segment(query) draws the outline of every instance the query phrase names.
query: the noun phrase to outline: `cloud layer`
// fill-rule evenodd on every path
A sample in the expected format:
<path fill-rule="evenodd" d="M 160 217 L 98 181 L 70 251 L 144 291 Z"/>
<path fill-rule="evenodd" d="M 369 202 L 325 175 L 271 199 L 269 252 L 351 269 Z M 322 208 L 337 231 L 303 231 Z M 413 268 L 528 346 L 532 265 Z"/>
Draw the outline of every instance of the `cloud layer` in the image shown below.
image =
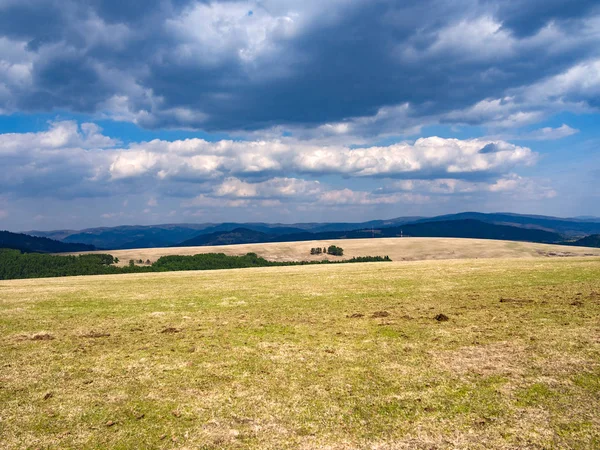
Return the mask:
<path fill-rule="evenodd" d="M 147 221 L 193 219 L 237 209 L 227 220 L 240 220 L 252 212 L 276 213 L 304 211 L 316 220 L 321 212 L 338 211 L 343 217 L 403 214 L 416 204 L 409 214 L 482 208 L 511 210 L 559 202 L 585 214 L 596 195 L 592 186 L 575 190 L 576 183 L 595 179 L 600 162 L 596 156 L 599 142 L 587 120 L 600 114 L 600 4 L 593 0 L 567 2 L 560 0 L 329 0 L 144 0 L 0 0 L 0 129 L 9 131 L 25 116 L 18 132 L 0 134 L 0 219 L 21 221 L 54 214 L 36 212 L 55 203 L 58 217 L 74 210 L 114 223 L 141 217 Z M 97 124 L 110 128 L 130 131 L 104 133 Z M 569 200 L 567 193 L 577 191 L 577 201 Z"/>
<path fill-rule="evenodd" d="M 486 177 L 507 172 L 516 166 L 532 164 L 536 156 L 529 148 L 516 146 L 503 141 L 443 139 L 436 137 L 418 139 L 414 144 L 402 143 L 382 147 L 352 148 L 336 146 L 319 146 L 291 139 L 268 141 L 228 141 L 208 142 L 201 139 L 192 139 L 171 142 L 157 141 L 132 145 L 128 150 L 117 150 L 109 170 L 113 179 L 133 178 L 148 175 L 162 179 L 209 180 L 226 176 L 256 177 L 291 174 L 314 175 L 342 175 L 352 177 L 403 177 L 426 178 L 438 176 L 471 177 Z"/>
<path fill-rule="evenodd" d="M 3 192 L 14 197 L 54 197 L 70 199 L 142 192 L 185 199 L 184 204 L 190 206 L 219 200 L 251 202 L 282 201 L 302 203 L 311 202 L 346 205 L 382 204 L 398 202 L 422 202 L 427 200 L 426 195 L 439 193 L 434 189 L 420 189 L 429 185 L 466 186 L 452 191 L 460 193 L 482 191 L 494 192 L 519 190 L 522 179 L 511 174 L 515 169 L 534 164 L 538 155 L 527 148 L 501 141 L 444 139 L 439 137 L 421 138 L 412 143 L 403 143 L 380 147 L 357 148 L 321 146 L 291 139 L 267 141 L 224 141 L 210 142 L 200 139 L 140 142 L 123 147 L 119 141 L 104 135 L 99 127 L 91 123 L 78 124 L 72 121 L 49 123 L 49 130 L 35 133 L 14 133 L 0 135 L 0 155 L 6 164 L 0 176 L 0 186 Z M 342 180 L 365 179 L 380 187 L 371 191 L 356 191 L 338 186 L 353 183 Z M 152 195 L 147 206 L 157 206 L 157 199 Z M 407 195 L 404 191 L 414 191 L 414 195 Z M 394 179 L 410 180 L 393 183 Z"/>
<path fill-rule="evenodd" d="M 106 0 L 80 2 L 73 0 L 0 1 L 0 112 L 66 110 L 98 114 L 134 122 L 144 127 L 177 127 L 232 131 L 268 129 L 275 126 L 322 131 L 327 124 L 334 133 L 344 122 L 356 134 L 403 133 L 428 123 L 463 123 L 507 127 L 535 121 L 557 109 L 597 110 L 600 84 L 600 8 L 595 1 L 579 1 L 566 7 L 560 0 L 536 2 L 473 0 L 365 1 L 296 2 L 291 0 L 231 1 L 154 0 L 146 2 Z"/>

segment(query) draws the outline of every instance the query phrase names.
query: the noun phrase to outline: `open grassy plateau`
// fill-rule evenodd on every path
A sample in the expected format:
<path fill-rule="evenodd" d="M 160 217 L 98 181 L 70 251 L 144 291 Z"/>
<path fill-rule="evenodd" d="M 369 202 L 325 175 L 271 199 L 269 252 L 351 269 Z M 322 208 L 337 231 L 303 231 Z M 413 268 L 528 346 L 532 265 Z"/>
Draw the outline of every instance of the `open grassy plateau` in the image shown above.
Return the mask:
<path fill-rule="evenodd" d="M 108 253 L 119 259 L 119 265 L 124 266 L 128 264 L 130 259 L 155 262 L 160 256 L 175 255 L 193 255 L 201 253 L 223 253 L 234 256 L 244 255 L 249 252 L 255 252 L 269 261 L 301 261 L 338 260 L 364 256 L 389 255 L 393 261 L 405 261 L 437 259 L 494 258 L 570 257 L 575 256 L 600 256 L 600 248 L 579 247 L 500 240 L 449 238 L 411 238 L 400 238 L 350 239 L 227 245 L 219 246 L 151 248 L 120 250 L 111 250 L 71 253 L 69 254 Z M 344 250 L 344 257 L 333 257 L 327 254 L 311 255 L 309 250 L 313 247 L 327 247 L 331 245 L 341 246 Z"/>
<path fill-rule="evenodd" d="M 600 448 L 600 257 L 572 258 L 476 259 L 269 268 L 0 281 L 0 447 L 4 449 L 29 448 L 301 448 L 360 449 L 443 448 Z"/>

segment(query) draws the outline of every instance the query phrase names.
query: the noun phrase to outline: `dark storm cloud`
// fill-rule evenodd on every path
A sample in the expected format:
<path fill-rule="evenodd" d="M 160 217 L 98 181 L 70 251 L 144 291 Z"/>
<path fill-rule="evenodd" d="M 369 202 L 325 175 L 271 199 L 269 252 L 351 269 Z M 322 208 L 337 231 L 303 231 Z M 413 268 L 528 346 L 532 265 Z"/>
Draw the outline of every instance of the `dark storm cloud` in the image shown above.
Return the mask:
<path fill-rule="evenodd" d="M 14 38 L 31 40 L 33 48 L 37 48 L 42 43 L 54 42 L 62 38 L 64 30 L 68 29 L 68 24 L 62 8 L 58 7 L 53 1 L 38 1 L 26 0 L 21 2 L 14 2 L 10 1 L 0 2 L 0 31 L 2 35 Z"/>
<path fill-rule="evenodd" d="M 491 7 L 498 5 L 497 13 L 504 26 L 510 29 L 519 35 L 530 35 L 536 32 L 550 21 L 554 21 L 565 22 L 598 12 L 600 6 L 597 0 L 576 0 L 572 1 L 558 0 L 529 0 L 525 1 L 517 0 L 510 0 L 499 2 L 490 0 L 489 3 Z"/>
<path fill-rule="evenodd" d="M 588 58 L 598 57 L 598 37 L 586 29 L 595 26 L 586 22 L 598 16 L 597 2 L 458 0 L 323 2 L 310 1 L 196 2 L 189 0 L 8 1 L 0 2 L 0 34 L 14 42 L 26 42 L 28 53 L 22 57 L 30 62 L 30 85 L 8 85 L 9 98 L 0 97 L 0 110 L 32 111 L 64 109 L 80 112 L 102 111 L 149 128 L 184 127 L 211 130 L 255 130 L 279 125 L 305 127 L 374 115 L 384 107 L 409 104 L 406 122 L 462 110 L 484 99 L 505 97 L 506 93 L 557 75 Z M 439 117 L 441 122 L 485 123 L 486 117 L 458 115 Z M 566 34 L 543 37 L 540 30 L 550 23 Z M 598 105 L 597 97 L 579 91 L 577 99 L 594 107 Z M 361 127 L 363 134 L 377 134 L 380 130 L 375 122 Z"/>
<path fill-rule="evenodd" d="M 125 0 L 115 1 L 93 0 L 88 3 L 97 14 L 103 19 L 111 23 L 130 23 L 144 20 L 158 12 L 169 12 L 171 5 L 178 6 L 187 2 L 166 2 L 162 0 Z"/>
<path fill-rule="evenodd" d="M 79 112 L 93 112 L 97 104 L 105 99 L 111 92 L 108 86 L 102 81 L 98 72 L 88 61 L 77 57 L 57 57 L 37 66 L 33 72 L 34 86 L 39 89 L 24 93 L 21 101 L 23 106 L 35 109 L 39 108 L 49 110 L 56 108 L 69 108 Z"/>

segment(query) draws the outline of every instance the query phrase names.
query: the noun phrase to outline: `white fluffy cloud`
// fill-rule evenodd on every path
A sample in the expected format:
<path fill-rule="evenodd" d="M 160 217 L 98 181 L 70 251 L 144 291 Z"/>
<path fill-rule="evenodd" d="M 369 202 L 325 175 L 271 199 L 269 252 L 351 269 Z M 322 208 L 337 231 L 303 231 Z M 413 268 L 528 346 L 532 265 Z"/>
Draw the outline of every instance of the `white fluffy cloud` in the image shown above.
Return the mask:
<path fill-rule="evenodd" d="M 219 197 L 236 198 L 260 198 L 264 199 L 273 198 L 310 198 L 322 191 L 322 187 L 319 181 L 310 181 L 293 178 L 274 178 L 261 182 L 251 183 L 235 178 L 231 177 L 226 179 L 220 184 L 215 187 L 214 194 Z"/>
<path fill-rule="evenodd" d="M 517 166 L 534 164 L 537 155 L 528 148 L 514 145 L 507 142 L 476 139 L 463 140 L 434 137 L 422 138 L 414 142 L 362 148 L 321 145 L 292 140 L 255 141 L 251 142 L 226 140 L 211 142 L 200 139 L 168 141 L 156 140 L 144 143 L 134 143 L 125 148 L 117 148 L 119 142 L 101 134 L 100 128 L 90 122 L 79 126 L 74 121 L 50 123 L 50 130 L 34 133 L 13 133 L 0 135 L 0 153 L 33 163 L 41 157 L 51 155 L 68 165 L 76 154 L 78 163 L 94 166 L 99 175 L 104 174 L 114 180 L 149 177 L 159 180 L 180 179 L 201 181 L 235 176 L 240 177 L 267 176 L 271 178 L 286 176 L 291 173 L 314 175 L 332 174 L 353 177 L 429 177 L 443 175 L 455 178 L 475 174 L 483 176 L 506 172 Z"/>
<path fill-rule="evenodd" d="M 420 194 L 404 193 L 392 193 L 384 194 L 376 192 L 356 191 L 346 188 L 346 189 L 326 191 L 321 194 L 318 198 L 317 202 L 325 205 L 342 206 L 357 206 L 380 205 L 409 204 L 420 204 L 429 202 L 431 200 L 428 196 Z"/>
<path fill-rule="evenodd" d="M 429 203 L 433 196 L 462 195 L 472 192 L 486 192 L 499 195 L 518 192 L 538 193 L 531 182 L 512 174 L 514 169 L 536 163 L 537 154 L 527 148 L 514 145 L 502 140 L 423 138 L 414 142 L 362 148 L 355 148 L 288 139 L 249 141 L 226 140 L 211 142 L 200 139 L 140 142 L 124 146 L 104 134 L 96 124 L 64 121 L 50 123 L 48 130 L 35 133 L 0 134 L 0 150 L 5 166 L 0 175 L 1 190 L 13 198 L 48 196 L 67 199 L 112 195 L 145 194 L 144 204 L 156 210 L 170 203 L 164 197 L 181 198 L 179 205 L 183 209 L 257 206 L 266 208 L 283 205 L 346 206 L 376 206 Z"/>
<path fill-rule="evenodd" d="M 277 50 L 277 41 L 292 38 L 297 31 L 299 18 L 298 14 L 290 13 L 280 15 L 264 14 L 262 8 L 255 13 L 248 2 L 239 1 L 224 3 L 200 3 L 192 5 L 179 16 L 168 20 L 165 26 L 169 33 L 178 38 L 179 43 L 174 51 L 175 57 L 180 61 L 186 61 L 198 65 L 215 66 L 232 57 L 249 64 L 261 56 Z"/>
<path fill-rule="evenodd" d="M 241 141 L 221 141 L 212 143 L 199 139 L 172 142 L 160 141 L 132 145 L 129 149 L 116 150 L 110 169 L 111 176 L 115 179 L 137 177 L 147 175 L 163 179 L 169 178 L 208 179 L 229 176 L 247 176 L 269 174 L 335 174 L 356 177 L 395 177 L 408 175 L 429 177 L 443 174 L 456 177 L 472 174 L 493 174 L 505 172 L 519 165 L 532 165 L 537 155 L 528 148 L 516 146 L 504 141 L 443 139 L 438 137 L 420 138 L 413 144 L 407 143 L 361 148 L 354 148 L 307 143 L 293 140 L 282 140 L 247 142 Z"/>
<path fill-rule="evenodd" d="M 111 148 L 119 144 L 119 141 L 108 137 L 101 134 L 101 129 L 96 125 L 92 123 L 84 123 L 80 125 L 73 121 L 51 122 L 48 131 L 37 132 L 33 133 L 12 133 L 0 134 L 0 154 L 7 156 L 12 154 L 17 155 L 36 152 L 40 153 L 60 149 L 104 149 Z"/>
<path fill-rule="evenodd" d="M 585 108 L 584 104 L 584 100 L 589 99 L 597 99 L 600 95 L 600 59 L 595 58 L 580 63 L 557 75 L 548 78 L 524 89 L 519 89 L 523 97 L 530 101 L 537 101 L 569 103 L 575 105 L 579 104 L 581 108 Z M 600 27 L 600 20 L 598 24 Z"/>
<path fill-rule="evenodd" d="M 498 193 L 505 194 L 522 199 L 532 200 L 547 199 L 555 197 L 557 193 L 549 184 L 546 180 L 535 180 L 530 178 L 522 177 L 513 173 L 511 173 L 494 180 L 477 182 L 455 179 L 417 180 L 403 180 L 394 182 L 382 189 L 382 192 L 405 191 L 409 191 L 413 193 L 421 193 L 430 195 L 467 196 L 485 193 Z"/>

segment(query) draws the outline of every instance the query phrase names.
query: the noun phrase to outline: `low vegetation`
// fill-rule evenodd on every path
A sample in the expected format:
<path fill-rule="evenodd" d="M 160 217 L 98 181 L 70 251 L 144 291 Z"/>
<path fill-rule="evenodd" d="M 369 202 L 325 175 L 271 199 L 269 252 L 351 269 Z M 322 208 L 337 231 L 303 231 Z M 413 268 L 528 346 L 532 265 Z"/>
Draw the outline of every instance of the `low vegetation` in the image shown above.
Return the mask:
<path fill-rule="evenodd" d="M 388 256 L 383 257 L 379 256 L 354 257 L 346 260 L 328 261 L 329 260 L 315 261 L 281 262 L 267 260 L 254 253 L 248 253 L 242 256 L 229 256 L 222 253 L 210 253 L 184 256 L 174 255 L 161 257 L 155 262 L 131 259 L 128 266 L 116 266 L 119 260 L 108 254 L 97 253 L 75 256 L 71 255 L 65 256 L 32 253 L 24 254 L 17 250 L 0 249 L 0 280 L 85 275 L 100 275 L 126 273 L 136 273 L 190 270 L 211 270 L 241 268 L 283 266 L 315 264 L 369 262 L 379 262 L 392 261 Z"/>
<path fill-rule="evenodd" d="M 600 309 L 600 258 L 587 258 L 432 261 L 266 268 L 207 272 L 178 272 L 0 281 L 0 439 L 2 449 L 42 448 L 85 449 L 121 448 L 286 449 L 299 448 L 462 449 L 557 448 L 589 449 L 600 448 L 600 342 L 598 332 Z"/>

